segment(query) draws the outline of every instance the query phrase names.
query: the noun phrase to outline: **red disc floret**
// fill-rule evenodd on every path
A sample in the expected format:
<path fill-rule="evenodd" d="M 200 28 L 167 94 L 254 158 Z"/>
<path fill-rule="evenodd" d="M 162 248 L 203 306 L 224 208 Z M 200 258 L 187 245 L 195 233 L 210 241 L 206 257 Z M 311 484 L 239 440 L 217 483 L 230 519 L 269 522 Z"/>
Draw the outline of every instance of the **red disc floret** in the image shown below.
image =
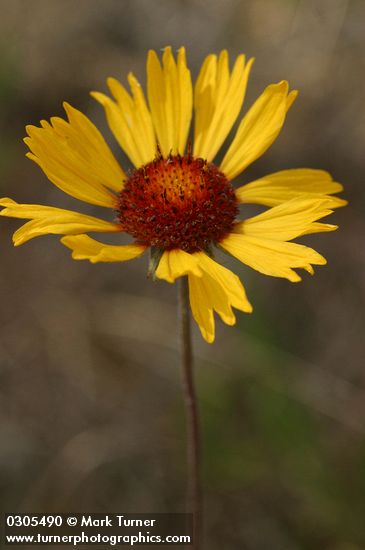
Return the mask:
<path fill-rule="evenodd" d="M 212 243 L 218 242 L 231 231 L 238 209 L 234 188 L 220 170 L 214 165 L 200 158 L 194 158 L 190 155 L 180 156 L 171 156 L 167 158 L 158 157 L 148 164 L 132 172 L 119 196 L 118 207 L 118 217 L 124 231 L 132 235 L 139 243 L 165 250 L 179 248 L 190 253 L 208 249 Z"/>

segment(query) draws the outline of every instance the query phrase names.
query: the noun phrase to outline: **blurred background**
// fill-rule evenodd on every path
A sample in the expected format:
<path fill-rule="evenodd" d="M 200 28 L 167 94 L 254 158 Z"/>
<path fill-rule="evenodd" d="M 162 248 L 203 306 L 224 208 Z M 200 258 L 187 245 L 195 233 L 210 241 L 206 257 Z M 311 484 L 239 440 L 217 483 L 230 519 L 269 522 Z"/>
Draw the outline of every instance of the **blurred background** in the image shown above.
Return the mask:
<path fill-rule="evenodd" d="M 294 167 L 325 168 L 344 186 L 350 206 L 335 213 L 330 222 L 340 224 L 340 231 L 304 239 L 327 257 L 329 263 L 298 284 L 262 276 L 236 262 L 224 261 L 242 277 L 255 311 L 250 317 L 239 312 L 234 329 L 217 322 L 217 339 L 213 346 L 206 345 L 194 325 L 194 344 L 204 443 L 204 479 L 206 495 L 206 548 L 261 550 L 353 550 L 365 548 L 365 430 L 364 268 L 365 18 L 365 0 L 69 0 L 0 0 L 0 173 L 0 194 L 22 202 L 48 204 L 97 214 L 102 212 L 67 196 L 50 184 L 35 164 L 25 158 L 24 125 L 62 113 L 63 99 L 85 112 L 101 128 L 118 158 L 124 160 L 106 125 L 101 107 L 89 95 L 89 90 L 106 90 L 105 79 L 112 74 L 124 82 L 131 69 L 144 85 L 146 50 L 186 45 L 190 69 L 195 77 L 206 54 L 228 48 L 232 59 L 241 52 L 256 57 L 245 106 L 250 105 L 267 84 L 286 78 L 300 93 L 281 134 L 271 149 L 238 179 L 240 184 L 274 171 Z M 72 261 L 68 250 L 53 236 L 41 237 L 19 248 L 12 247 L 11 234 L 21 222 L 2 218 L 0 232 L 1 268 L 0 393 L 0 462 L 1 508 L 10 511 L 164 512 L 185 510 L 185 434 L 176 338 L 176 286 L 146 279 L 146 258 L 123 264 L 96 264 Z"/>

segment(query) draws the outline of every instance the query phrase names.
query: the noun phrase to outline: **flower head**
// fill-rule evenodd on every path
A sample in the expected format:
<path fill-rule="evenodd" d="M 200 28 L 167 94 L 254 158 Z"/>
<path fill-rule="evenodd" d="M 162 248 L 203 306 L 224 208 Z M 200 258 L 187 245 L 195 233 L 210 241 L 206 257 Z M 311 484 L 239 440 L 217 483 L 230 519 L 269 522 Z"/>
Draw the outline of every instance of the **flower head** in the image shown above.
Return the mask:
<path fill-rule="evenodd" d="M 61 242 L 71 250 L 73 259 L 87 259 L 93 263 L 131 260 L 150 249 L 153 260 L 150 268 L 156 277 L 171 282 L 187 274 L 192 313 L 208 343 L 214 340 L 214 311 L 229 325 L 236 323 L 232 307 L 248 313 L 253 311 L 242 284 L 236 275 L 213 259 L 216 246 L 259 272 L 295 282 L 300 280 L 297 268 L 313 273 L 313 265 L 323 265 L 327 261 L 312 248 L 291 241 L 297 237 L 311 233 L 335 230 L 336 226 L 317 221 L 347 202 L 333 195 L 343 189 L 326 171 L 310 169 L 293 169 L 274 173 L 242 186 L 234 187 L 231 182 L 268 149 L 281 130 L 287 113 L 297 95 L 297 91 L 290 91 L 286 80 L 268 86 L 244 115 L 221 163 L 216 165 L 214 160 L 240 113 L 253 60 L 240 55 L 230 70 L 227 51 L 206 57 L 193 89 L 184 48 L 179 49 L 176 61 L 170 47 L 164 50 L 161 63 L 155 51 L 149 51 L 147 62 L 147 102 L 141 86 L 132 74 L 127 75 L 131 93 L 114 78 L 107 79 L 112 98 L 96 91 L 91 94 L 104 108 L 111 131 L 134 167 L 126 173 L 115 158 L 99 131 L 87 117 L 68 104 L 64 104 L 68 120 L 56 117 L 41 122 L 41 127 L 28 126 L 25 141 L 31 151 L 26 155 L 36 162 L 54 184 L 66 193 L 82 201 L 111 209 L 113 213 L 104 219 L 49 206 L 19 204 L 8 198 L 0 199 L 1 215 L 30 220 L 13 234 L 14 245 L 19 245 L 34 237 L 50 233 L 64 235 Z M 132 245 L 106 245 L 88 236 L 90 232 L 125 232 L 133 238 Z M 268 207 L 262 214 L 239 220 L 239 204 L 253 203 Z M 192 145 L 187 142 L 194 111 L 194 135 Z"/>

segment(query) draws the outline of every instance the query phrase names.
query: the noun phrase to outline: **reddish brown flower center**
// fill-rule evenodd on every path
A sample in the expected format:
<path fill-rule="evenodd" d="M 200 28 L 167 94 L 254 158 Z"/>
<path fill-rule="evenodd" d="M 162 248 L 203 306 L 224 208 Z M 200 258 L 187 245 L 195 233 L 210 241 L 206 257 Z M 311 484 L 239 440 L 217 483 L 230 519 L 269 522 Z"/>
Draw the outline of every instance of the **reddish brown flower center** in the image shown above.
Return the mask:
<path fill-rule="evenodd" d="M 130 234 L 140 243 L 161 249 L 179 248 L 190 253 L 207 249 L 211 243 L 217 242 L 231 231 L 238 209 L 234 189 L 225 176 L 216 166 L 201 159 L 188 156 L 171 156 L 166 159 L 158 157 L 150 163 L 132 172 L 119 196 L 118 216 L 123 229 Z"/>

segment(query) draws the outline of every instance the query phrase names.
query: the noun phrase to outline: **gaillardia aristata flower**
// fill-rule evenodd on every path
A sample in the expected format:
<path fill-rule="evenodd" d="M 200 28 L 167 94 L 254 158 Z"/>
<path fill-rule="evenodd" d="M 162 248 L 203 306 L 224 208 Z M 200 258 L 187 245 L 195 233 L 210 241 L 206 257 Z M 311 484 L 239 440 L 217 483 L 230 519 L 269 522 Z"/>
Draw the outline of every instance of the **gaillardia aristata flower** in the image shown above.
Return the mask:
<path fill-rule="evenodd" d="M 240 55 L 230 70 L 227 51 L 206 57 L 193 87 L 183 47 L 178 52 L 176 61 L 169 46 L 164 50 L 161 64 L 155 52 L 149 51 L 147 62 L 147 102 L 141 86 L 132 74 L 127 75 L 131 93 L 114 78 L 107 79 L 112 98 L 95 91 L 91 95 L 104 107 L 109 127 L 134 167 L 126 172 L 120 166 L 99 131 L 84 114 L 65 103 L 68 120 L 56 117 L 41 122 L 41 127 L 28 126 L 26 143 L 31 151 L 26 155 L 36 162 L 55 185 L 76 199 L 111 210 L 108 220 L 49 206 L 19 204 L 8 198 L 1 199 L 2 215 L 30 220 L 13 234 L 14 245 L 19 245 L 34 237 L 49 233 L 65 235 L 60 241 L 71 250 L 73 259 L 86 259 L 93 263 L 126 261 L 142 255 L 149 248 L 151 253 L 150 269 L 156 277 L 172 283 L 179 277 L 187 275 L 192 313 L 208 343 L 214 340 L 214 310 L 229 326 L 236 322 L 232 307 L 247 313 L 253 311 L 239 278 L 213 259 L 215 246 L 261 273 L 295 282 L 300 280 L 297 267 L 313 273 L 313 265 L 325 264 L 326 260 L 312 248 L 290 241 L 302 235 L 335 230 L 336 226 L 317 221 L 347 202 L 333 195 L 343 189 L 326 171 L 310 169 L 284 170 L 235 188 L 231 182 L 268 149 L 278 135 L 297 92 L 290 91 L 286 81 L 269 85 L 243 116 L 220 164 L 213 163 L 240 113 L 253 60 Z M 105 244 L 89 236 L 90 233 L 126 232 L 134 239 L 130 245 Z M 239 204 L 253 203 L 270 208 L 258 215 L 239 221 Z M 194 113 L 193 138 L 188 138 Z"/>

